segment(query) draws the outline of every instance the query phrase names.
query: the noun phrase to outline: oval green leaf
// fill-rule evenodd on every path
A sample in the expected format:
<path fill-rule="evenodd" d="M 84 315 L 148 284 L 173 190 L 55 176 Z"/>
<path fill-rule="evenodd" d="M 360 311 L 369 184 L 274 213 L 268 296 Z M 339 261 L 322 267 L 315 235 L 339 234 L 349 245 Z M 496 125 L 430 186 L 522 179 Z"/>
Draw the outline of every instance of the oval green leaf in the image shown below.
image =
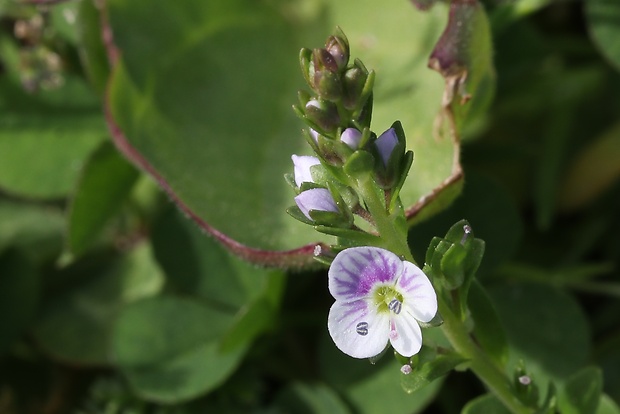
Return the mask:
<path fill-rule="evenodd" d="M 108 3 L 111 28 L 122 57 L 114 68 L 108 96 L 108 120 L 117 145 L 136 164 L 151 174 L 188 215 L 236 253 L 249 260 L 266 264 L 292 266 L 309 264 L 314 243 L 323 239 L 310 227 L 291 219 L 284 212 L 293 202 L 293 193 L 281 176 L 291 170 L 290 154 L 308 152 L 300 131 L 301 126 L 289 108 L 304 80 L 295 65 L 299 48 L 319 46 L 333 26 L 340 25 L 348 35 L 353 52 L 378 73 L 375 95 L 374 128 L 379 134 L 397 119 L 402 120 L 409 141 L 408 146 L 416 152 L 416 158 L 409 180 L 401 194 L 410 216 L 418 214 L 429 201 L 441 199 L 461 178 L 457 147 L 450 137 L 437 138 L 433 127 L 444 88 L 442 79 L 426 67 L 426 60 L 446 20 L 446 8 L 440 5 L 423 15 L 408 4 L 395 0 L 380 4 L 348 1 L 317 3 L 303 11 L 289 8 L 278 2 L 271 6 L 245 0 L 203 2 L 198 0 L 172 2 L 153 8 L 144 0 L 113 0 Z M 450 202 L 443 198 L 437 209 Z"/>

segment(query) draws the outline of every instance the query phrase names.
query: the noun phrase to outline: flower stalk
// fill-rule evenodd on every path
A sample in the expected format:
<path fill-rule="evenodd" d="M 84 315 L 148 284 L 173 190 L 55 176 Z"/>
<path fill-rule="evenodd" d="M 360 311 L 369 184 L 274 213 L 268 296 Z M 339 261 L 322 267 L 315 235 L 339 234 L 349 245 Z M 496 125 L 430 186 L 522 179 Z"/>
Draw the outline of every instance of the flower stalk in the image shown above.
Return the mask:
<path fill-rule="evenodd" d="M 294 175 L 287 178 L 297 193 L 296 205 L 288 211 L 294 218 L 314 226 L 317 231 L 337 236 L 337 243 L 331 246 L 333 255 L 321 255 L 320 261 L 331 263 L 328 274 L 329 290 L 335 300 L 328 317 L 328 330 L 338 348 L 354 358 L 377 358 L 389 345 L 412 371 L 418 368 L 411 361 L 422 348 L 422 327 L 440 327 L 453 348 L 447 356 L 433 350 L 437 361 L 448 361 L 454 367 L 464 361 L 471 370 L 506 407 L 515 414 L 523 414 L 535 411 L 520 399 L 511 381 L 500 365 L 490 358 L 471 334 L 464 320 L 468 313 L 467 296 L 484 251 L 484 242 L 473 237 L 471 227 L 464 221 L 456 224 L 443 239 L 434 238 L 427 252 L 423 270 L 417 266 L 407 242 L 408 228 L 399 194 L 413 161 L 413 152 L 407 150 L 404 130 L 398 121 L 379 135 L 370 130 L 374 76 L 358 59 L 350 63 L 348 40 L 339 28 L 327 41 L 324 49 L 303 49 L 300 55 L 301 70 L 313 93 L 299 92 L 300 105 L 293 109 L 309 127 L 306 137 L 316 156 L 293 156 Z"/>

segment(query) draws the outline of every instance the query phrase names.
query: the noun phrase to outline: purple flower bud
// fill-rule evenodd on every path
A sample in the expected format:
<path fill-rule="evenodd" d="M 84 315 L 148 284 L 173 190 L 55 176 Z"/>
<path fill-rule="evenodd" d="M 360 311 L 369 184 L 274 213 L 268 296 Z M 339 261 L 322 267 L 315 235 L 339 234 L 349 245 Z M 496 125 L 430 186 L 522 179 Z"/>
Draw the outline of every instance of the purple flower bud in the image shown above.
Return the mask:
<path fill-rule="evenodd" d="M 375 142 L 380 155 L 382 159 L 385 166 L 386 166 L 394 149 L 398 143 L 398 138 L 395 132 L 394 128 L 390 128 L 380 135 Z"/>
<path fill-rule="evenodd" d="M 354 151 L 358 149 L 362 136 L 361 132 L 354 128 L 346 128 L 341 135 L 341 141 L 348 145 Z"/>
<path fill-rule="evenodd" d="M 316 188 L 314 189 L 310 189 L 301 193 L 297 196 L 294 199 L 297 205 L 301 211 L 308 219 L 312 220 L 312 219 L 309 213 L 312 210 L 334 212 L 340 212 L 329 190 L 322 188 Z"/>
<path fill-rule="evenodd" d="M 297 187 L 301 186 L 303 182 L 314 182 L 312 178 L 311 171 L 311 167 L 315 165 L 319 165 L 320 163 L 319 159 L 315 157 L 311 156 L 302 156 L 292 155 L 292 159 L 294 166 L 294 176 Z"/>

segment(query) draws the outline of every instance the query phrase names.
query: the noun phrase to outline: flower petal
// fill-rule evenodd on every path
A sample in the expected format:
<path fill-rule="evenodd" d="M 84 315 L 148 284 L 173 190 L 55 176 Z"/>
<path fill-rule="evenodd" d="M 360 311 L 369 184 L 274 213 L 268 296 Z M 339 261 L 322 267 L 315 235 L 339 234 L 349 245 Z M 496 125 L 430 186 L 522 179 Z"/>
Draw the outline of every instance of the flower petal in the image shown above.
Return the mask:
<path fill-rule="evenodd" d="M 362 138 L 362 133 L 358 130 L 354 128 L 346 128 L 341 135 L 341 141 L 348 145 L 352 150 L 358 150 L 360 142 Z"/>
<path fill-rule="evenodd" d="M 311 128 L 309 128 L 309 131 L 312 138 L 314 142 L 318 145 L 318 141 L 319 133 L 313 129 Z"/>
<path fill-rule="evenodd" d="M 339 212 L 339 210 L 329 190 L 322 188 L 316 188 L 304 191 L 294 198 L 297 205 L 302 212 L 308 219 L 313 220 L 309 213 L 311 210 Z"/>
<path fill-rule="evenodd" d="M 395 132 L 394 128 L 390 128 L 380 135 L 375 142 L 375 143 L 384 163 L 386 166 L 392 153 L 394 149 L 398 143 L 398 138 Z"/>
<path fill-rule="evenodd" d="M 396 283 L 396 287 L 403 296 L 404 300 L 404 306 L 412 314 L 414 318 L 422 322 L 429 322 L 434 318 L 437 312 L 437 297 L 434 289 L 430 281 L 421 269 L 412 263 L 405 261 L 403 263 L 403 271 Z"/>
<path fill-rule="evenodd" d="M 369 358 L 380 354 L 388 343 L 389 321 L 389 315 L 385 314 L 381 315 L 371 308 L 365 300 L 358 300 L 353 302 L 336 301 L 329 311 L 328 320 L 328 330 L 336 346 L 343 352 L 355 358 Z"/>
<path fill-rule="evenodd" d="M 391 328 L 389 334 L 389 340 L 394 349 L 400 354 L 406 357 L 410 357 L 416 354 L 420 351 L 422 344 L 422 336 L 421 329 L 414 317 L 405 309 L 399 315 L 393 316 L 390 324 Z"/>
<path fill-rule="evenodd" d="M 329 291 L 336 300 L 352 301 L 366 297 L 373 287 L 380 283 L 393 283 L 403 270 L 403 261 L 393 253 L 387 250 L 375 247 L 365 246 L 345 249 L 336 256 L 328 271 L 328 281 Z"/>
<path fill-rule="evenodd" d="M 295 182 L 298 188 L 304 182 L 314 182 L 311 175 L 311 168 L 312 166 L 320 164 L 320 162 L 318 158 L 311 156 L 302 156 L 292 155 L 292 159 L 294 166 L 294 172 Z"/>

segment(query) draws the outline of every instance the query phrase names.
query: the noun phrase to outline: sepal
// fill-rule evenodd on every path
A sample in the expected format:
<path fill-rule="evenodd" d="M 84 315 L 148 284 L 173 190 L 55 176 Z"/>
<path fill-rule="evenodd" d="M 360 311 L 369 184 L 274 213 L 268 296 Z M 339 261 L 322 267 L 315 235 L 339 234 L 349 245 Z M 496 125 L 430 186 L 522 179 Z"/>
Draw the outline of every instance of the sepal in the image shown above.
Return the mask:
<path fill-rule="evenodd" d="M 312 122 L 312 124 L 317 125 L 319 131 L 323 131 L 330 135 L 334 134 L 340 123 L 340 116 L 337 108 L 335 104 L 325 99 L 318 98 L 316 99 L 310 99 L 305 105 L 303 109 L 305 116 L 305 118 Z"/>
<path fill-rule="evenodd" d="M 300 49 L 299 59 L 302 73 L 309 87 L 313 87 L 312 79 L 314 78 L 314 66 L 312 62 L 312 50 L 305 48 Z"/>
<path fill-rule="evenodd" d="M 349 228 L 335 227 L 329 227 L 321 225 L 315 227 L 316 230 L 322 233 L 334 236 L 345 239 L 349 241 L 355 242 L 359 245 L 364 245 L 377 246 L 381 245 L 381 239 L 377 236 L 367 233 L 363 231 Z"/>
<path fill-rule="evenodd" d="M 348 64 L 350 56 L 350 49 L 348 40 L 346 36 L 340 27 L 336 27 L 334 35 L 329 36 L 325 44 L 326 50 L 333 56 L 335 60 L 339 70 L 345 69 Z"/>
<path fill-rule="evenodd" d="M 515 395 L 527 406 L 535 406 L 538 404 L 539 396 L 539 390 L 537 385 L 531 375 L 526 369 L 523 361 L 521 360 L 517 365 L 513 374 L 513 387 L 515 391 Z"/>
<path fill-rule="evenodd" d="M 461 220 L 450 228 L 445 238 L 433 238 L 427 250 L 425 261 L 433 277 L 440 278 L 445 287 L 451 290 L 460 288 L 462 301 L 466 302 L 467 291 L 484 255 L 484 241 L 474 238 L 471 228 L 467 221 Z"/>
<path fill-rule="evenodd" d="M 288 214 L 295 219 L 305 224 L 311 225 L 315 225 L 315 223 L 311 220 L 306 217 L 298 206 L 292 206 L 287 209 L 286 210 L 287 215 Z"/>
<path fill-rule="evenodd" d="M 362 177 L 369 176 L 372 172 L 374 168 L 374 159 L 372 155 L 368 151 L 362 150 L 357 150 L 350 156 L 346 162 L 343 167 L 345 173 L 350 176 L 354 178 L 358 179 Z"/>
<path fill-rule="evenodd" d="M 467 359 L 457 354 L 452 354 L 438 355 L 434 349 L 423 346 L 419 356 L 419 361 L 416 365 L 412 363 L 412 369 L 409 374 L 401 373 L 401 385 L 405 392 L 412 393 L 431 383 L 435 380 L 447 374 L 453 369 L 467 361 Z"/>
<path fill-rule="evenodd" d="M 424 322 L 418 321 L 418 324 L 423 328 L 429 328 L 438 327 L 442 325 L 443 325 L 444 321 L 440 313 L 438 311 L 437 313 L 433 318 L 432 320 L 428 322 Z"/>

